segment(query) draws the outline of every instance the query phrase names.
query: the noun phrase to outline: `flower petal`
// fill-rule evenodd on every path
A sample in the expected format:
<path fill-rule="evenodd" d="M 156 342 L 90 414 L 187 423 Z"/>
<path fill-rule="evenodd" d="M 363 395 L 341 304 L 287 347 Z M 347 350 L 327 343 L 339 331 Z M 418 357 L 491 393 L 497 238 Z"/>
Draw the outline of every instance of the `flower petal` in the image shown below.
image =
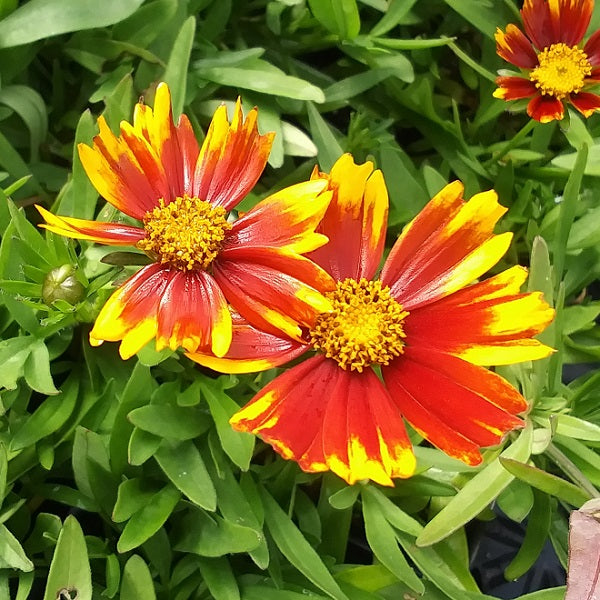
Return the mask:
<path fill-rule="evenodd" d="M 410 347 L 429 348 L 455 355 L 478 365 L 508 364 L 545 357 L 552 353 L 552 349 L 531 338 L 547 327 L 554 317 L 554 311 L 543 299 L 541 293 L 514 294 L 515 287 L 522 282 L 521 272 L 513 268 L 486 281 L 475 284 L 447 297 L 412 311 L 406 320 L 404 328 Z M 507 283 L 504 293 L 502 287 Z M 509 282 L 514 276 L 515 282 Z"/>
<path fill-rule="evenodd" d="M 600 65 L 600 29 L 592 34 L 586 43 L 584 47 L 584 52 L 586 53 L 588 60 L 592 66 L 596 67 Z"/>
<path fill-rule="evenodd" d="M 146 232 L 142 228 L 115 223 L 98 222 L 70 217 L 57 216 L 37 204 L 36 206 L 46 223 L 39 226 L 55 233 L 68 237 L 84 240 L 94 241 L 102 244 L 127 246 L 134 245 L 146 236 Z"/>
<path fill-rule="evenodd" d="M 351 484 L 360 479 L 371 479 L 384 485 L 393 485 L 391 477 L 409 477 L 414 471 L 415 459 L 399 412 L 394 408 L 391 400 L 375 374 L 370 369 L 360 374 L 341 370 L 335 362 L 317 355 L 277 377 L 231 420 L 234 429 L 259 434 L 285 458 L 296 460 L 304 471 L 318 472 L 330 469 Z"/>
<path fill-rule="evenodd" d="M 199 148 L 189 120 L 185 115 L 180 116 L 178 125 L 174 125 L 170 92 L 166 83 L 160 83 L 157 87 L 154 102 L 154 110 L 140 103 L 136 105 L 134 113 L 133 128 L 136 136 L 143 136 L 155 151 L 158 158 L 163 167 L 170 190 L 169 196 L 165 200 L 181 197 L 185 194 L 193 196 L 193 178 L 195 166 L 199 152 Z"/>
<path fill-rule="evenodd" d="M 408 311 L 447 295 L 469 283 L 481 275 L 497 262 L 506 251 L 512 238 L 510 233 L 494 235 L 493 230 L 497 221 L 507 210 L 497 203 L 497 195 L 493 190 L 474 195 L 467 203 L 462 200 L 462 183 L 454 182 L 438 193 L 413 221 L 407 225 L 388 256 L 381 275 L 382 282 L 390 288 L 392 294 Z"/>
<path fill-rule="evenodd" d="M 544 95 L 537 95 L 528 103 L 527 112 L 530 117 L 542 123 L 546 123 L 555 120 L 562 120 L 564 116 L 564 107 L 562 101 L 552 96 Z"/>
<path fill-rule="evenodd" d="M 577 45 L 582 40 L 589 25 L 594 8 L 594 0 L 549 0 L 550 10 L 552 16 L 556 19 L 556 13 L 560 29 L 560 33 L 559 40 L 569 46 Z"/>
<path fill-rule="evenodd" d="M 227 210 L 232 208 L 251 190 L 264 170 L 273 142 L 274 132 L 259 136 L 257 124 L 257 108 L 251 110 L 244 121 L 240 101 L 238 98 L 231 126 L 228 121 L 226 108 L 223 104 L 216 111 L 199 154 L 195 170 L 193 195 L 216 206 L 222 206 Z"/>
<path fill-rule="evenodd" d="M 574 107 L 587 118 L 600 109 L 600 97 L 598 94 L 586 92 L 580 92 L 580 93 L 571 95 L 570 100 Z"/>
<path fill-rule="evenodd" d="M 553 43 L 562 41 L 560 38 L 560 23 L 559 0 L 524 0 L 523 7 L 521 13 L 526 34 L 539 51 Z"/>
<path fill-rule="evenodd" d="M 156 347 L 159 351 L 167 347 L 174 350 L 181 346 L 191 353 L 201 347 L 209 347 L 216 356 L 222 357 L 230 347 L 232 335 L 232 323 L 230 310 L 221 291 L 213 278 L 205 271 L 184 272 L 179 270 L 173 270 L 169 282 L 162 295 L 158 309 L 158 326 Z"/>
<path fill-rule="evenodd" d="M 537 94 L 538 91 L 533 82 L 522 77 L 516 76 L 501 76 L 496 78 L 496 83 L 499 87 L 493 92 L 493 96 L 507 101 L 531 97 Z"/>
<path fill-rule="evenodd" d="M 100 132 L 94 139 L 92 147 L 82 144 L 78 145 L 79 155 L 83 166 L 90 180 L 98 192 L 109 202 L 124 213 L 137 219 L 142 220 L 147 211 L 155 207 L 159 198 L 169 199 L 169 186 L 164 169 L 156 153 L 144 136 L 136 132 L 128 122 L 122 122 L 121 135 L 116 138 L 101 115 L 98 120 Z"/>
<path fill-rule="evenodd" d="M 524 69 L 532 69 L 537 66 L 538 62 L 537 54 L 531 44 L 529 40 L 518 27 L 513 24 L 508 24 L 505 33 L 498 28 L 495 34 L 495 38 L 497 46 L 497 54 L 505 60 L 510 63 Z"/>
<path fill-rule="evenodd" d="M 301 326 L 310 327 L 317 313 L 330 310 L 330 303 L 320 294 L 334 288 L 335 284 L 328 274 L 319 267 L 307 259 L 281 248 L 245 247 L 224 249 L 213 264 L 214 277 L 231 305 L 251 324 L 270 333 L 276 334 L 281 331 L 296 340 L 301 341 L 302 331 Z"/>
<path fill-rule="evenodd" d="M 233 332 L 231 345 L 226 355 L 222 357 L 217 357 L 213 354 L 202 350 L 185 354 L 192 360 L 215 371 L 226 373 L 248 373 L 266 370 L 284 364 L 306 352 L 308 348 L 305 344 L 288 338 L 284 336 L 274 335 L 252 327 L 246 320 L 234 313 L 233 318 Z"/>
<path fill-rule="evenodd" d="M 120 351 L 122 358 L 127 359 L 138 351 L 156 335 L 158 327 L 157 312 L 160 300 L 172 276 L 173 272 L 156 263 L 143 268 L 125 282 L 107 301 L 101 310 L 90 333 L 90 343 L 95 346 L 99 345 L 105 341 L 115 341 L 122 340 Z"/>
<path fill-rule="evenodd" d="M 488 400 L 488 396 L 493 395 L 499 384 L 506 393 L 505 387 L 495 378 L 487 381 L 492 384 L 490 391 L 480 382 L 470 380 L 469 376 L 475 374 L 461 369 L 457 359 L 437 353 L 430 358 L 427 353 L 407 347 L 402 359 L 382 368 L 383 376 L 391 396 L 407 420 L 422 436 L 452 457 L 458 458 L 471 465 L 481 463 L 480 447 L 499 444 L 505 432 L 523 425 L 520 419 L 499 407 L 502 399 L 497 404 Z M 514 403 L 514 397 L 508 393 L 509 402 Z M 452 371 L 458 369 L 456 378 Z"/>
<path fill-rule="evenodd" d="M 389 203 L 387 191 L 381 170 L 374 171 L 371 161 L 357 166 L 350 154 L 345 154 L 333 165 L 330 175 L 315 174 L 320 177 L 329 179 L 329 186 L 334 192 L 333 198 L 317 231 L 330 238 L 328 244 L 311 253 L 309 258 L 321 266 L 338 281 L 348 278 L 358 279 L 363 278 L 371 279 L 379 266 L 384 248 Z"/>
<path fill-rule="evenodd" d="M 253 208 L 233 223 L 232 229 L 228 232 L 223 245 L 224 248 L 240 246 L 266 246 L 283 248 L 300 254 L 313 250 L 327 242 L 327 238 L 314 232 L 325 213 L 332 194 L 326 190 L 327 186 L 326 181 L 318 180 L 297 184 L 284 189 L 261 201 Z"/>

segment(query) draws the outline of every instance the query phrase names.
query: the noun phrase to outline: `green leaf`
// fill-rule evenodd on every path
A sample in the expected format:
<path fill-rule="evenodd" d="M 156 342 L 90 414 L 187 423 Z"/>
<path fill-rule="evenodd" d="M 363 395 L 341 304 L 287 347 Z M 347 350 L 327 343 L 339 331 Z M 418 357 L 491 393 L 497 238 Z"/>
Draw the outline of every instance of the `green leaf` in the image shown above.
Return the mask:
<path fill-rule="evenodd" d="M 522 543 L 516 555 L 505 570 L 504 576 L 507 581 L 512 581 L 522 576 L 531 568 L 537 560 L 547 540 L 550 527 L 552 513 L 550 499 L 546 494 L 534 490 L 534 503 L 528 519 L 526 532 Z"/>
<path fill-rule="evenodd" d="M 239 410 L 239 405 L 227 395 L 223 388 L 223 379 L 216 380 L 201 379 L 200 384 L 202 394 L 207 402 L 216 426 L 218 436 L 224 451 L 237 466 L 244 471 L 248 470 L 255 444 L 255 436 L 250 434 L 236 431 L 229 425 L 229 420 L 233 414 Z"/>
<path fill-rule="evenodd" d="M 423 584 L 414 571 L 409 565 L 399 547 L 395 530 L 388 522 L 373 494 L 367 491 L 369 487 L 365 487 L 362 493 L 362 504 L 366 538 L 368 543 L 376 558 L 401 581 L 419 594 L 424 594 Z"/>
<path fill-rule="evenodd" d="M 353 507 L 359 495 L 361 490 L 360 486 L 346 486 L 341 489 L 330 496 L 328 499 L 329 504 L 336 510 L 344 510 Z"/>
<path fill-rule="evenodd" d="M 157 492 L 156 487 L 152 486 L 148 480 L 143 478 L 133 478 L 123 481 L 119 486 L 117 496 L 112 515 L 112 520 L 117 523 L 126 521 L 134 514 L 147 505 L 152 498 Z"/>
<path fill-rule="evenodd" d="M 191 15 L 184 23 L 179 32 L 173 45 L 165 71 L 161 79 L 168 84 L 171 93 L 174 119 L 177 120 L 183 111 L 187 85 L 187 76 L 189 63 L 196 26 L 196 19 Z"/>
<path fill-rule="evenodd" d="M 396 529 L 417 537 L 421 532 L 423 528 L 421 524 L 412 517 L 407 514 L 382 493 L 380 490 L 372 486 L 367 486 L 362 490 L 363 500 L 365 495 L 369 496 L 377 506 L 381 514 L 387 521 L 391 525 Z"/>
<path fill-rule="evenodd" d="M 142 4 L 143 0 L 105 0 L 102 5 L 102 10 L 98 10 L 98 3 L 94 0 L 78 0 L 74 3 L 70 0 L 31 0 L 18 8 L 0 22 L 0 48 L 6 48 L 30 43 L 42 39 L 65 33 L 108 26 L 118 22 L 129 16 Z"/>
<path fill-rule="evenodd" d="M 0 524 L 0 569 L 17 569 L 21 571 L 28 572 L 33 571 L 34 567 L 33 563 L 28 559 L 20 543 L 6 527 L 4 524 Z"/>
<path fill-rule="evenodd" d="M 134 513 L 127 523 L 117 543 L 117 549 L 121 554 L 141 545 L 159 530 L 168 518 L 179 501 L 181 496 L 179 491 L 170 485 L 168 485 L 152 496 L 146 505 L 138 511 Z"/>
<path fill-rule="evenodd" d="M 542 470 L 519 461 L 512 459 L 500 457 L 500 461 L 503 467 L 510 473 L 521 480 L 538 489 L 548 494 L 553 495 L 566 502 L 578 508 L 592 497 L 573 484 L 557 476 L 548 473 Z"/>
<path fill-rule="evenodd" d="M 156 600 L 156 594 L 151 573 L 144 560 L 139 556 L 134 554 L 127 562 L 124 568 L 121 586 L 120 596 L 120 600 Z"/>
<path fill-rule="evenodd" d="M 497 27 L 502 26 L 514 20 L 514 16 L 502 3 L 498 3 L 492 0 L 445 0 L 446 3 L 466 20 L 492 40 Z"/>
<path fill-rule="evenodd" d="M 258 487 L 265 509 L 265 521 L 270 533 L 281 552 L 304 576 L 320 589 L 336 600 L 348 600 L 337 584 L 317 553 L 308 542 L 296 526 L 264 487 Z"/>
<path fill-rule="evenodd" d="M 164 442 L 154 456 L 161 468 L 176 487 L 195 504 L 207 510 L 212 511 L 216 509 L 217 499 L 216 492 L 203 460 L 196 446 L 193 441 L 185 441 L 174 444 Z"/>
<path fill-rule="evenodd" d="M 327 29 L 338 36 L 342 39 L 351 39 L 357 36 L 360 30 L 360 18 L 357 5 L 355 0 L 309 0 L 308 3 L 311 10 L 316 19 Z"/>
<path fill-rule="evenodd" d="M 570 415 L 560 414 L 553 417 L 556 426 L 555 433 L 576 439 L 600 442 L 600 426 L 592 422 Z"/>
<path fill-rule="evenodd" d="M 69 590 L 72 597 L 76 597 L 85 600 L 92 600 L 92 587 L 91 572 L 86 544 L 82 529 L 76 519 L 70 515 L 66 519 L 60 533 L 51 563 L 45 590 L 44 600 L 56 600 L 61 590 Z"/>
<path fill-rule="evenodd" d="M 232 553 L 250 552 L 259 546 L 261 542 L 261 535 L 253 529 L 232 522 L 217 515 L 210 515 L 199 508 L 189 512 L 178 527 L 179 535 L 173 536 L 177 541 L 174 545 L 175 550 L 192 553 L 208 557 L 217 557 Z"/>
<path fill-rule="evenodd" d="M 417 539 L 417 546 L 428 546 L 446 537 L 461 527 L 475 517 L 490 504 L 513 479 L 512 475 L 505 470 L 497 457 L 470 480 L 463 487 L 449 503 L 426 525 L 423 531 Z M 502 452 L 501 457 L 524 461 L 528 459 L 531 451 L 533 427 L 529 424 L 521 433 L 518 439 Z"/>
<path fill-rule="evenodd" d="M 25 363 L 30 354 L 32 344 L 35 343 L 35 339 L 30 337 L 17 337 L 0 341 L 0 386 L 9 390 L 16 389 L 18 379 L 23 376 Z"/>
<path fill-rule="evenodd" d="M 312 137 L 318 149 L 319 166 L 322 171 L 329 172 L 337 159 L 343 154 L 343 150 L 329 126 L 322 117 L 312 103 L 308 103 L 307 108 Z"/>
<path fill-rule="evenodd" d="M 11 441 L 11 451 L 19 450 L 32 445 L 55 432 L 64 425 L 73 412 L 78 395 L 79 383 L 78 376 L 72 374 L 63 385 L 61 394 L 47 398 L 23 424 L 21 428 L 17 430 Z"/>
<path fill-rule="evenodd" d="M 384 15 L 378 23 L 369 32 L 371 36 L 380 36 L 385 34 L 401 22 L 416 2 L 416 0 L 391 0 L 391 1 Z"/>
<path fill-rule="evenodd" d="M 197 558 L 201 575 L 208 588 L 208 590 L 214 600 L 240 600 L 240 592 L 229 562 L 224 556 L 217 558 Z"/>
<path fill-rule="evenodd" d="M 554 247 L 554 274 L 557 284 L 562 278 L 567 248 L 567 244 L 571 228 L 576 212 L 578 204 L 579 192 L 588 156 L 588 146 L 583 144 L 577 154 L 577 158 L 564 190 L 563 198 L 560 207 L 560 214 L 557 224 L 557 228 Z"/>
<path fill-rule="evenodd" d="M 97 131 L 95 121 L 90 111 L 86 110 L 79 119 L 75 133 L 74 148 L 72 158 L 72 176 L 55 207 L 55 212 L 73 217 L 87 219 L 93 219 L 98 198 L 98 193 L 90 182 L 79 157 L 78 144 L 83 143 L 91 146 L 93 138 Z"/>
<path fill-rule="evenodd" d="M 323 90 L 304 80 L 278 72 L 267 70 L 231 67 L 214 67 L 198 71 L 198 77 L 222 85 L 251 90 L 271 95 L 310 101 L 321 103 L 325 101 Z"/>
<path fill-rule="evenodd" d="M 48 119 L 46 105 L 44 100 L 38 92 L 30 87 L 22 85 L 7 85 L 0 88 L 0 104 L 4 104 L 8 106 L 20 116 L 28 129 L 30 134 L 31 161 L 35 163 L 38 159 L 38 150 L 40 145 L 45 141 L 48 131 Z M 0 30 L 2 26 L 2 22 L 0 20 Z"/>
<path fill-rule="evenodd" d="M 143 430 L 163 438 L 184 441 L 196 438 L 208 430 L 211 424 L 211 420 L 196 407 L 184 407 L 169 405 L 147 405 L 133 410 L 128 414 L 128 418 L 131 423 Z"/>
<path fill-rule="evenodd" d="M 30 354 L 24 364 L 23 372 L 25 380 L 32 389 L 43 394 L 50 395 L 59 393 L 59 391 L 54 385 L 50 370 L 50 358 L 47 346 L 43 340 L 37 340 L 32 344 Z"/>
<path fill-rule="evenodd" d="M 324 90 L 325 98 L 326 102 L 334 102 L 345 101 L 358 95 L 370 89 L 389 77 L 397 74 L 397 70 L 389 68 L 380 68 L 378 69 L 371 69 L 362 73 L 357 74 L 341 80 L 334 83 Z"/>
<path fill-rule="evenodd" d="M 307 590 L 303 590 L 303 592 L 297 592 L 270 587 L 263 585 L 245 585 L 242 589 L 242 600 L 320 600 L 326 597 L 312 593 Z"/>

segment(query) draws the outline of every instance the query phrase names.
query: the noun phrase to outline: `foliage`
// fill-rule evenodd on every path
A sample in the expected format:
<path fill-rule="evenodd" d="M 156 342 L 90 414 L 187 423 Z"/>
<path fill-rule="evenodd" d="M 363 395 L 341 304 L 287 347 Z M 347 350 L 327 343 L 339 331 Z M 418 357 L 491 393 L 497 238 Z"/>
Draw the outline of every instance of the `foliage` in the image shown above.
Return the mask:
<path fill-rule="evenodd" d="M 105 0 L 100 4 L 86 0 L 0 0 L 0 330 L 1 425 L 0 430 L 0 596 L 5 597 L 161 599 L 292 600 L 299 598 L 469 600 L 485 599 L 469 569 L 468 523 L 493 516 L 489 507 L 498 506 L 512 521 L 528 523 L 525 540 L 505 573 L 511 580 L 528 573 L 548 538 L 566 567 L 568 512 L 595 496 L 600 485 L 598 371 L 593 369 L 569 380 L 570 365 L 599 362 L 600 354 L 599 302 L 593 295 L 599 274 L 600 116 L 584 120 L 573 112 L 567 122 L 538 125 L 493 97 L 495 71 L 503 66 L 495 53 L 494 30 L 519 18 L 514 0 Z M 265 194 L 307 177 L 317 161 L 325 172 L 344 150 L 381 167 L 391 196 L 389 241 L 447 181 L 460 177 L 468 195 L 493 187 L 509 211 L 501 226 L 516 235 L 504 263 L 530 265 L 529 289 L 542 291 L 557 310 L 556 323 L 540 337 L 558 351 L 544 361 L 498 368 L 531 402 L 528 428 L 509 437 L 503 448 L 488 449 L 483 467 L 469 468 L 428 447 L 417 446 L 418 475 L 387 490 L 372 484 L 346 485 L 335 476 L 305 474 L 257 439 L 231 430 L 227 419 L 274 375 L 220 376 L 197 367 L 180 354 L 146 348 L 136 357 L 122 362 L 113 343 L 92 349 L 86 340 L 91 323 L 115 282 L 131 272 L 128 256 L 84 242 L 77 244 L 36 228 L 35 202 L 69 216 L 110 219 L 112 209 L 99 200 L 76 155 L 75 143 L 90 142 L 100 113 L 115 131 L 141 94 L 151 103 L 155 84 L 162 79 L 170 84 L 176 113 L 187 112 L 200 138 L 219 101 L 258 105 L 261 130 L 277 132 L 268 170 L 240 209 L 245 210 Z M 559 600 L 563 587 L 522 598 Z M 600 24 L 598 7 L 592 24 Z"/>

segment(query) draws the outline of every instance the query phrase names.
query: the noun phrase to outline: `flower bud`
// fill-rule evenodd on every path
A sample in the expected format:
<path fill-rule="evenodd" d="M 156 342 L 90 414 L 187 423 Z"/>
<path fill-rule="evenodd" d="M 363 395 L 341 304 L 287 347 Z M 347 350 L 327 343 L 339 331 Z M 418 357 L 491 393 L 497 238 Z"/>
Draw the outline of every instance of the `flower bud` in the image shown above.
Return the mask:
<path fill-rule="evenodd" d="M 76 304 L 84 298 L 85 294 L 85 288 L 75 276 L 75 266 L 68 264 L 51 269 L 44 279 L 42 286 L 42 298 L 45 303 L 49 305 L 58 300 L 63 300 L 73 305 Z"/>

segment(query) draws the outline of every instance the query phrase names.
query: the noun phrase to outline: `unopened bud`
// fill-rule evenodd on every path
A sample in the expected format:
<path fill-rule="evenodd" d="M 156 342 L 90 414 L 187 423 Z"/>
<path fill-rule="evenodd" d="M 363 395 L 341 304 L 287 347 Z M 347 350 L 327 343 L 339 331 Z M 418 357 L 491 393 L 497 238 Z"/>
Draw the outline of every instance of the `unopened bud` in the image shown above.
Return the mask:
<path fill-rule="evenodd" d="M 77 303 L 83 299 L 85 295 L 85 288 L 75 276 L 75 268 L 71 264 L 66 264 L 59 267 L 54 268 L 45 276 L 42 286 L 42 298 L 45 303 L 50 305 L 57 300 L 63 300 L 73 305 Z"/>

